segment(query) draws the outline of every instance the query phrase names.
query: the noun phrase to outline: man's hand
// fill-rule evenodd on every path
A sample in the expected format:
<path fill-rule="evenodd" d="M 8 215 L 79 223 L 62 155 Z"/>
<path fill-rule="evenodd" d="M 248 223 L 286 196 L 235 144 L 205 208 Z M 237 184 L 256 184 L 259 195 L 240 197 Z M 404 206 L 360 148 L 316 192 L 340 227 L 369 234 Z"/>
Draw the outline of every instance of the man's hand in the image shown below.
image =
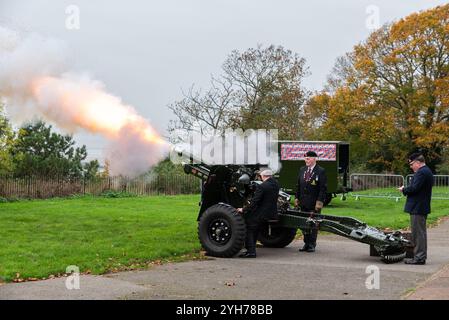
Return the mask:
<path fill-rule="evenodd" d="M 294 203 L 294 207 L 297 208 L 299 207 L 299 199 L 295 199 Z"/>
<path fill-rule="evenodd" d="M 402 187 L 397 188 L 398 191 L 402 193 L 404 188 L 404 186 L 400 186 Z"/>
<path fill-rule="evenodd" d="M 316 201 L 315 207 L 315 211 L 316 213 L 320 213 L 322 208 L 323 208 L 324 204 L 322 201 Z"/>
<path fill-rule="evenodd" d="M 243 208 L 238 208 L 236 209 L 238 213 L 242 214 L 243 212 Z"/>

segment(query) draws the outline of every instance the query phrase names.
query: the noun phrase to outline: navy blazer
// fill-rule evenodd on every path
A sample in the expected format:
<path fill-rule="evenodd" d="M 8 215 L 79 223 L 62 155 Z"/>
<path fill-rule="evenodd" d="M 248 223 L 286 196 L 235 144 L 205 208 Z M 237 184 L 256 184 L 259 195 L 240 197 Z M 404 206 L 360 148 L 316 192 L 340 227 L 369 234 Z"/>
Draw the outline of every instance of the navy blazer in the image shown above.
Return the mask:
<path fill-rule="evenodd" d="M 403 189 L 403 194 L 407 196 L 407 198 L 405 206 L 404 211 L 411 214 L 426 215 L 431 212 L 431 205 L 430 207 L 433 182 L 433 175 L 429 167 L 423 166 L 416 172 L 413 177 L 409 186 Z"/>
<path fill-rule="evenodd" d="M 326 198 L 327 188 L 327 177 L 325 171 L 325 169 L 316 164 L 312 172 L 312 175 L 310 181 L 305 181 L 304 176 L 308 168 L 307 166 L 300 168 L 299 174 L 297 180 L 296 191 L 295 195 L 296 199 L 299 199 L 301 209 L 309 211 L 310 210 L 314 210 L 316 205 L 316 201 L 320 201 L 324 203 Z"/>
<path fill-rule="evenodd" d="M 276 217 L 277 213 L 277 204 L 279 193 L 279 186 L 276 180 L 271 177 L 263 182 L 262 184 L 258 185 L 254 195 L 251 200 L 250 204 L 244 209 L 245 216 L 247 219 L 259 221 L 268 220 Z"/>

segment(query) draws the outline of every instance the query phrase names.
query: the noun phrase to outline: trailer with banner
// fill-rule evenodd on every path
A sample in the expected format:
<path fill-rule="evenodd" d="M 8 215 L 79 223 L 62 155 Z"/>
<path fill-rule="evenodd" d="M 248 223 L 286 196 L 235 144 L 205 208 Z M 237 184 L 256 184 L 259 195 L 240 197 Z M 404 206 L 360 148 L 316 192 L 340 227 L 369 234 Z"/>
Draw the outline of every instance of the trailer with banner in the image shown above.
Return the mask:
<path fill-rule="evenodd" d="M 349 184 L 349 143 L 341 141 L 278 141 L 278 151 L 281 164 L 281 168 L 275 176 L 284 191 L 290 194 L 295 194 L 298 174 L 300 168 L 305 165 L 304 156 L 307 151 L 312 151 L 316 152 L 318 156 L 317 163 L 326 170 L 328 185 L 328 194 L 325 204 L 328 204 L 335 195 L 340 194 L 344 200 L 345 194 L 350 191 Z"/>

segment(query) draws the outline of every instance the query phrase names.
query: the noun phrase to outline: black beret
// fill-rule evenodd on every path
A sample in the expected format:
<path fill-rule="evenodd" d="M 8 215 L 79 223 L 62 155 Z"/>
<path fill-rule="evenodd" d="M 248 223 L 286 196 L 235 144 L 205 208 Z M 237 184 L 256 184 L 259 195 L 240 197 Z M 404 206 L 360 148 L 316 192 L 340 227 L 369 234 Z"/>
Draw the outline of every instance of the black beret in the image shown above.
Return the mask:
<path fill-rule="evenodd" d="M 318 155 L 313 151 L 308 151 L 305 153 L 305 157 L 318 157 Z"/>

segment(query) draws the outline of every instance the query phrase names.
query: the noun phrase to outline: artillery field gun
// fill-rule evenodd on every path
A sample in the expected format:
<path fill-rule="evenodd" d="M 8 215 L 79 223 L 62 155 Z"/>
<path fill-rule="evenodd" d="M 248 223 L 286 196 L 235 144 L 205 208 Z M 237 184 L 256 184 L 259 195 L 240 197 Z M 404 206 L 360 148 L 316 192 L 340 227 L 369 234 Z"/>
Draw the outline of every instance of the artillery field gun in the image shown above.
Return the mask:
<path fill-rule="evenodd" d="M 200 242 L 208 255 L 219 257 L 233 257 L 243 248 L 246 230 L 245 222 L 241 214 L 237 213 L 236 208 L 243 207 L 249 203 L 259 182 L 257 178 L 258 165 L 209 165 L 190 161 L 184 164 L 184 173 L 193 175 L 203 180 L 200 207 L 198 218 L 198 234 Z M 290 206 L 290 194 L 280 191 L 278 201 L 278 215 L 276 220 L 269 221 L 261 229 L 258 240 L 265 247 L 281 248 L 286 246 L 294 240 L 297 230 L 316 229 L 329 232 L 360 242 L 370 245 L 370 256 L 380 256 L 382 261 L 386 263 L 398 262 L 404 259 L 410 243 L 401 232 L 387 233 L 381 231 L 353 218 L 303 212 Z"/>

